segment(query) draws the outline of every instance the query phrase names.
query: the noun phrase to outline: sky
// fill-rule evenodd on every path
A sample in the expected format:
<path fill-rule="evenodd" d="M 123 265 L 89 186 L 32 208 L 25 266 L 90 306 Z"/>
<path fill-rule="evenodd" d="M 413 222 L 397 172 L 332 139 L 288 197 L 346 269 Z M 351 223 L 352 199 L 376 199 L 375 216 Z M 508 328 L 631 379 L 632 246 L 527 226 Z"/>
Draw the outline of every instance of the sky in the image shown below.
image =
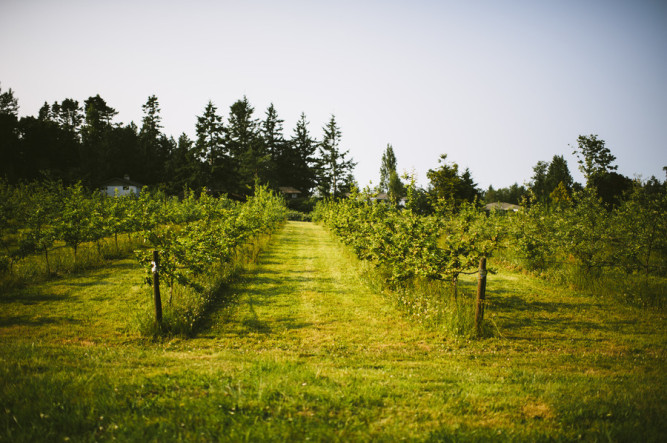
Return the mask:
<path fill-rule="evenodd" d="M 246 96 L 260 119 L 273 102 L 289 138 L 301 113 L 306 113 L 312 135 L 321 139 L 323 125 L 334 115 L 343 134 L 341 146 L 358 162 L 354 174 L 361 187 L 378 184 L 381 156 L 390 143 L 396 155 L 399 173 L 414 173 L 420 186 L 427 186 L 426 172 L 437 167 L 441 154 L 470 172 L 482 190 L 529 182 L 534 164 L 563 154 L 576 181 L 584 182 L 573 153 L 579 135 L 597 134 L 617 158 L 618 171 L 628 177 L 665 177 L 662 167 L 667 165 L 667 0 L 611 0 L 325 1 L 191 1 L 0 0 L 0 88 L 13 90 L 19 101 L 20 115 L 36 115 L 42 104 L 72 98 L 81 102 L 97 94 L 119 112 L 114 122 L 141 123 L 143 105 L 151 94 L 158 96 L 165 133 L 176 138 L 183 132 L 195 139 L 195 122 L 210 99 L 225 118 L 234 102 Z"/>

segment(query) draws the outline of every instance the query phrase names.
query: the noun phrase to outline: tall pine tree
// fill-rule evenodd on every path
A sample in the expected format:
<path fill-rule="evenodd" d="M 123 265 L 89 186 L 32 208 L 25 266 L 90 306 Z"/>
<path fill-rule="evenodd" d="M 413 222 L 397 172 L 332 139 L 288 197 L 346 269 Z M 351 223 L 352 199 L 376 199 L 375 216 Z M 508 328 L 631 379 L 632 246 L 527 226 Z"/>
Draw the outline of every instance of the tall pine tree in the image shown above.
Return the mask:
<path fill-rule="evenodd" d="M 262 121 L 260 130 L 263 144 L 263 151 L 269 156 L 267 167 L 267 178 L 269 182 L 274 188 L 280 185 L 282 179 L 281 175 L 287 171 L 280 170 L 279 159 L 285 156 L 288 147 L 283 134 L 283 120 L 279 118 L 276 110 L 272 102 L 267 109 L 265 119 Z"/>
<path fill-rule="evenodd" d="M 109 151 L 108 141 L 112 128 L 111 122 L 113 117 L 118 114 L 116 110 L 107 105 L 106 101 L 98 95 L 90 97 L 84 102 L 85 118 L 83 126 L 81 128 L 81 137 L 82 141 L 80 150 L 79 161 L 79 176 L 86 184 L 96 184 L 98 181 L 107 179 L 107 166 L 104 162 L 104 153 Z"/>
<path fill-rule="evenodd" d="M 318 142 L 310 134 L 308 128 L 308 123 L 305 113 L 302 113 L 295 126 L 293 134 L 288 145 L 288 149 L 283 157 L 279 158 L 279 163 L 282 174 L 282 184 L 286 186 L 291 186 L 301 191 L 304 196 L 310 196 L 317 183 L 317 172 L 318 162 L 316 156 L 318 148 Z"/>
<path fill-rule="evenodd" d="M 333 114 L 330 120 L 323 128 L 324 133 L 322 141 L 319 146 L 320 160 L 318 183 L 320 194 L 326 197 L 339 197 L 349 188 L 353 181 L 352 171 L 356 165 L 352 158 L 347 158 L 349 151 L 342 151 L 340 146 L 342 134 L 335 120 L 335 116 Z"/>
<path fill-rule="evenodd" d="M 225 145 L 225 138 L 224 127 L 222 121 L 222 117 L 217 114 L 217 109 L 210 100 L 204 110 L 204 114 L 197 117 L 196 129 L 197 139 L 194 148 L 194 154 L 198 161 L 204 162 L 204 176 L 200 176 L 201 182 L 197 179 L 197 185 L 201 186 L 204 182 L 208 182 L 214 189 L 228 191 L 230 184 L 229 177 L 233 172 L 233 167 L 227 147 Z M 179 149 L 181 145 L 179 138 Z"/>
<path fill-rule="evenodd" d="M 259 132 L 259 122 L 253 118 L 254 109 L 245 96 L 230 107 L 225 143 L 229 151 L 234 169 L 234 174 L 230 176 L 229 189 L 233 192 L 244 194 L 251 193 L 256 179 L 263 183 L 268 182 L 268 176 L 270 156 L 265 151 Z"/>
<path fill-rule="evenodd" d="M 141 151 L 144 158 L 144 171 L 140 179 L 149 184 L 156 184 L 169 180 L 166 176 L 165 166 L 175 143 L 162 134 L 161 130 L 162 128 L 159 103 L 156 95 L 148 96 L 147 102 L 142 107 L 144 114 L 139 135 L 139 142 Z"/>

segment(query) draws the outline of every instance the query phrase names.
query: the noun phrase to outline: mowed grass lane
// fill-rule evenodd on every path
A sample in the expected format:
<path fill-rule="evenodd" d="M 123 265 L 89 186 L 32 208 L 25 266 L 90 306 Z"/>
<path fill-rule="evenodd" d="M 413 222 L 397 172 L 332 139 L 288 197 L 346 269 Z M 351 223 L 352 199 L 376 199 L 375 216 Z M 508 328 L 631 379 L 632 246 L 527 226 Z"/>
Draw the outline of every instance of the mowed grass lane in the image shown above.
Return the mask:
<path fill-rule="evenodd" d="M 665 434 L 665 318 L 552 288 L 521 274 L 503 273 L 489 278 L 490 313 L 504 337 L 475 341 L 447 337 L 406 321 L 386 297 L 373 292 L 359 280 L 358 262 L 317 224 L 291 222 L 278 234 L 258 265 L 229 289 L 196 338 L 150 343 L 133 332 L 133 318 L 151 299 L 141 287 L 142 272 L 124 261 L 109 269 L 46 284 L 3 296 L 0 316 L 1 440 L 68 439 L 284 441 L 415 440 L 554 440 L 595 439 L 659 441 Z"/>

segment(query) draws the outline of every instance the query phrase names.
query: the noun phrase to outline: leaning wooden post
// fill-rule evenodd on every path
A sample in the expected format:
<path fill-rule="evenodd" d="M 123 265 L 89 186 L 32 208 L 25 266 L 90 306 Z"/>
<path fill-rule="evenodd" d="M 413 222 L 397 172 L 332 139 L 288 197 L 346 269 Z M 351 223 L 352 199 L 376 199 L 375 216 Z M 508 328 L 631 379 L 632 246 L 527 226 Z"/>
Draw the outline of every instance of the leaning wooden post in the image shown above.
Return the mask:
<path fill-rule="evenodd" d="M 155 307 L 155 316 L 157 324 L 161 324 L 162 320 L 162 307 L 160 294 L 159 281 L 159 253 L 157 250 L 153 250 L 153 257 L 152 269 L 153 277 L 154 297 Z"/>
<path fill-rule="evenodd" d="M 476 301 L 475 324 L 476 331 L 478 336 L 481 334 L 481 327 L 483 319 L 484 313 L 485 296 L 486 282 L 487 271 L 486 266 L 486 257 L 481 257 L 479 265 L 478 284 Z"/>

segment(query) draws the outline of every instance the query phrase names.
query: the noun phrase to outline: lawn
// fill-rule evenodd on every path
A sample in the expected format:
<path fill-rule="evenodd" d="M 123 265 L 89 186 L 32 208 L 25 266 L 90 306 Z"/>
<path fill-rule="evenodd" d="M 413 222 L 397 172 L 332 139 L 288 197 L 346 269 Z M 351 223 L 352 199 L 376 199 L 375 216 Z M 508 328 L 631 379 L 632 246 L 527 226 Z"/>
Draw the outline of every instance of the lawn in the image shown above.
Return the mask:
<path fill-rule="evenodd" d="M 142 284 L 143 272 L 132 260 L 117 261 L 104 268 L 31 285 L 0 295 L 0 441 L 70 440 L 195 441 L 225 440 L 236 441 L 393 441 L 402 439 L 423 441 L 558 440 L 664 441 L 667 435 L 666 331 L 664 313 L 623 306 L 609 297 L 593 297 L 543 283 L 533 277 L 505 270 L 489 277 L 487 318 L 498 330 L 495 338 L 469 340 L 424 327 L 404 318 L 387 296 L 372 291 L 358 271 L 359 263 L 318 224 L 290 221 L 252 269 L 225 291 L 194 338 L 174 337 L 155 342 L 138 335 L 139 320 L 151 312 L 151 292 Z"/>

